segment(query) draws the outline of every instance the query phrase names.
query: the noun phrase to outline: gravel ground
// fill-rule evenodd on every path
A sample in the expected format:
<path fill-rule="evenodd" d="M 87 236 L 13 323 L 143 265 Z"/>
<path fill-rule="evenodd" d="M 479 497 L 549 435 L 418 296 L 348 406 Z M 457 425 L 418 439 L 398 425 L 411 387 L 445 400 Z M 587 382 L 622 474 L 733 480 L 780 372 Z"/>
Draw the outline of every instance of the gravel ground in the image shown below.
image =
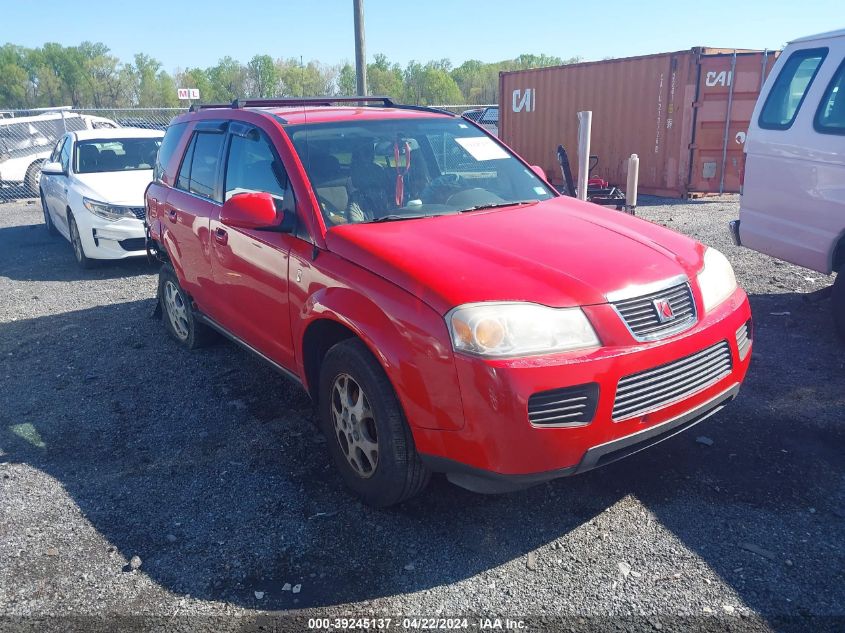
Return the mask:
<path fill-rule="evenodd" d="M 321 439 L 313 432 L 311 406 L 301 391 L 228 342 L 192 353 L 175 346 L 152 315 L 157 270 L 145 262 L 107 264 L 86 272 L 76 269 L 69 244 L 47 236 L 38 204 L 21 200 L 0 207 L 0 629 L 150 629 L 264 630 L 307 629 L 307 621 L 288 616 L 385 616 L 473 616 L 526 618 L 528 630 L 584 629 L 841 630 L 845 625 L 845 355 L 833 332 L 825 290 L 831 279 L 731 245 L 724 225 L 739 211 L 736 197 L 698 201 L 642 200 L 639 214 L 721 248 L 733 261 L 741 284 L 749 291 L 755 316 L 754 362 L 738 401 L 697 428 L 607 468 L 506 496 L 476 496 L 436 478 L 423 497 L 381 512 L 360 505 L 341 488 Z"/>

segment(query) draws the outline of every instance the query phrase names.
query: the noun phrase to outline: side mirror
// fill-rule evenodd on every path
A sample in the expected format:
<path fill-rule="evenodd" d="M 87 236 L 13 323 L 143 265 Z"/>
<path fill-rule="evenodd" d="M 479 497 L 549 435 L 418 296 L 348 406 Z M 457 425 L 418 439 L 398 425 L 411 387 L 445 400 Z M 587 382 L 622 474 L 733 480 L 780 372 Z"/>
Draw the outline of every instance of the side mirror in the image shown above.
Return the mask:
<path fill-rule="evenodd" d="M 532 165 L 531 168 L 534 173 L 541 178 L 544 182 L 548 181 L 547 177 L 542 167 L 537 165 Z"/>
<path fill-rule="evenodd" d="M 225 225 L 238 228 L 255 229 L 262 229 L 278 226 L 283 218 L 283 213 L 276 210 L 274 198 L 270 194 L 262 192 L 255 193 L 242 193 L 234 195 L 224 203 L 221 210 L 220 221 Z"/>
<path fill-rule="evenodd" d="M 55 162 L 45 161 L 42 165 L 41 170 L 42 174 L 49 175 L 66 175 L 62 165 L 60 162 Z"/>

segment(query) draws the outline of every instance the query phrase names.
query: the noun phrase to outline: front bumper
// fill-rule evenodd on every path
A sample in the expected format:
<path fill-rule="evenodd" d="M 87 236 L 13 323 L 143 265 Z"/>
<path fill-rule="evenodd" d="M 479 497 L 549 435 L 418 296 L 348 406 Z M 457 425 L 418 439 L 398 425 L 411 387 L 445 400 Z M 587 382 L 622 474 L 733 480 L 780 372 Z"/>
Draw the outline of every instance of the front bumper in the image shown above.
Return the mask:
<path fill-rule="evenodd" d="M 114 221 L 105 220 L 96 216 L 85 210 L 74 214 L 86 256 L 93 259 L 118 259 L 146 255 L 145 240 L 146 235 L 143 221 L 135 218 L 124 218 Z"/>
<path fill-rule="evenodd" d="M 687 331 L 659 341 L 635 344 L 609 305 L 584 308 L 603 337 L 603 348 L 544 357 L 489 361 L 463 356 L 455 356 L 463 408 L 463 427 L 456 431 L 437 431 L 413 428 L 417 449 L 432 470 L 446 473 L 454 482 L 479 491 L 497 491 L 582 472 L 614 461 L 673 435 L 710 416 L 735 397 L 750 362 L 750 342 L 740 351 L 737 331 L 751 319 L 746 293 L 740 290 Z M 613 420 L 619 380 L 679 360 L 725 342 L 730 351 L 730 370 L 715 380 L 672 401 L 639 414 Z M 598 383 L 599 393 L 594 415 L 589 423 L 562 427 L 532 425 L 528 419 L 528 399 L 535 393 L 591 383 Z"/>

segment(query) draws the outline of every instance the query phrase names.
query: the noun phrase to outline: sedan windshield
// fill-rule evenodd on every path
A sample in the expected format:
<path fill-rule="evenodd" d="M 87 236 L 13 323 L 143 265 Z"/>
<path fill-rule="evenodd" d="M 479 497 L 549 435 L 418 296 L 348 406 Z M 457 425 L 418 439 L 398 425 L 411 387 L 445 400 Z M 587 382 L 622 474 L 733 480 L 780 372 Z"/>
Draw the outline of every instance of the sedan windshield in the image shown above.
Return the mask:
<path fill-rule="evenodd" d="M 547 199 L 557 195 L 541 179 L 493 138 L 460 118 L 416 118 L 404 119 L 294 125 L 286 128 L 306 169 L 327 225 L 408 219 L 486 209 Z"/>
<path fill-rule="evenodd" d="M 109 139 L 79 141 L 76 145 L 74 162 L 74 172 L 80 174 L 102 172 L 111 172 L 131 170 L 148 170 L 153 169 L 157 152 L 161 142 L 161 138 L 147 138 Z"/>

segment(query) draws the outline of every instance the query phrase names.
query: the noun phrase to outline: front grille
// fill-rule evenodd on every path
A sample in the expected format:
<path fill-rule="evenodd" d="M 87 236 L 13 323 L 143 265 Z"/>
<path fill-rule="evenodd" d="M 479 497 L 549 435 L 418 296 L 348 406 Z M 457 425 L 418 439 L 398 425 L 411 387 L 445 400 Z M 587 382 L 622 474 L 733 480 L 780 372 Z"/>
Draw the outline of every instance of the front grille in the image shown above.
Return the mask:
<path fill-rule="evenodd" d="M 582 385 L 551 390 L 535 393 L 528 399 L 528 416 L 531 423 L 537 426 L 575 426 L 590 423 L 594 417 L 599 395 L 599 387 L 596 382 Z"/>
<path fill-rule="evenodd" d="M 685 398 L 713 384 L 731 372 L 732 368 L 731 352 L 727 341 L 722 341 L 697 353 L 658 367 L 624 377 L 619 382 L 615 398 L 612 417 L 616 421 L 638 416 L 663 407 L 671 403 Z"/>
<path fill-rule="evenodd" d="M 138 251 L 146 249 L 146 242 L 145 238 L 129 238 L 131 239 L 120 240 L 118 243 L 123 250 L 128 251 Z"/>
<path fill-rule="evenodd" d="M 145 207 L 130 207 L 129 209 L 137 219 L 144 220 L 146 214 Z"/>
<path fill-rule="evenodd" d="M 696 322 L 696 312 L 692 293 L 688 283 L 684 282 L 662 290 L 633 298 L 611 303 L 624 321 L 635 338 L 642 341 L 658 339 L 691 327 Z M 671 306 L 673 317 L 662 322 L 654 302 L 664 300 Z"/>
<path fill-rule="evenodd" d="M 740 327 L 736 332 L 736 340 L 737 342 L 739 359 L 743 361 L 746 357 L 750 348 L 751 342 L 751 322 L 749 321 L 740 326 Z"/>

